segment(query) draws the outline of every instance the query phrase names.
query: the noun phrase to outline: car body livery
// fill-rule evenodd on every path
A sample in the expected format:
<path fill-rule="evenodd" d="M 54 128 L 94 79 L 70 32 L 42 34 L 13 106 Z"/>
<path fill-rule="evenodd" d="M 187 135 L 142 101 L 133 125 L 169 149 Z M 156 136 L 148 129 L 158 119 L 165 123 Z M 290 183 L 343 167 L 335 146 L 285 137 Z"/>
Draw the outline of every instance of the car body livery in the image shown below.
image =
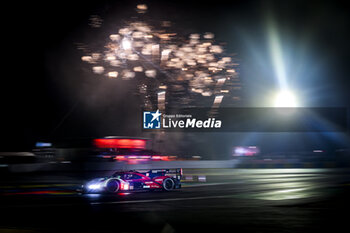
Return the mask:
<path fill-rule="evenodd" d="M 129 171 L 121 171 L 115 172 L 112 176 L 101 178 L 97 178 L 90 181 L 83 185 L 82 188 L 83 193 L 114 193 L 126 191 L 158 190 L 162 190 L 169 191 L 181 188 L 181 183 L 182 169 L 152 169 L 154 170 L 143 171 L 145 172 L 133 170 Z"/>

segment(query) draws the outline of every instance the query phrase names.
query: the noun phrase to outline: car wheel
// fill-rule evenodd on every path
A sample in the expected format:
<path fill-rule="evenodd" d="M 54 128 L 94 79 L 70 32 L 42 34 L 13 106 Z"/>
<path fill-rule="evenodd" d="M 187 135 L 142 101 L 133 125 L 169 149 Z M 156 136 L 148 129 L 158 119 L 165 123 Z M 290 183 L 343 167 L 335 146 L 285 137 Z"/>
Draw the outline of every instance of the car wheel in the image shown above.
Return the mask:
<path fill-rule="evenodd" d="M 119 186 L 120 188 L 119 181 L 112 179 L 110 180 L 106 183 L 106 191 L 110 193 L 115 193 L 119 191 Z"/>
<path fill-rule="evenodd" d="M 175 185 L 174 181 L 170 178 L 166 178 L 165 180 L 164 178 L 163 184 L 163 188 L 165 191 L 169 191 L 173 190 Z"/>

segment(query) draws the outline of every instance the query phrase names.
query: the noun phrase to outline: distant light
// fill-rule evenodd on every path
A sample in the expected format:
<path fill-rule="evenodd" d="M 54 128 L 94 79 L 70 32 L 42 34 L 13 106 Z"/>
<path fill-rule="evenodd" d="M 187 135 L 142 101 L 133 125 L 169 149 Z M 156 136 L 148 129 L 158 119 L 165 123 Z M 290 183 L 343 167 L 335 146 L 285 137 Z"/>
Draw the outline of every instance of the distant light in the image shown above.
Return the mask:
<path fill-rule="evenodd" d="M 127 80 L 130 79 L 134 78 L 135 76 L 135 72 L 130 72 L 132 71 L 125 70 L 125 73 L 124 73 L 122 78 Z"/>
<path fill-rule="evenodd" d="M 72 162 L 70 161 L 61 161 L 60 163 L 68 164 Z"/>
<path fill-rule="evenodd" d="M 81 60 L 86 62 L 90 62 L 94 59 L 90 56 L 83 56 L 82 55 Z"/>
<path fill-rule="evenodd" d="M 213 39 L 214 38 L 214 34 L 212 33 L 208 33 L 208 32 L 204 34 L 204 38 L 207 39 Z"/>
<path fill-rule="evenodd" d="M 226 78 L 221 78 L 217 80 L 217 85 L 223 85 L 226 80 Z"/>
<path fill-rule="evenodd" d="M 245 148 L 241 147 L 236 147 L 235 150 L 235 154 L 239 155 L 243 155 L 246 151 Z"/>
<path fill-rule="evenodd" d="M 203 97 L 204 96 L 211 96 L 212 94 L 212 92 L 210 91 L 206 91 L 201 93 Z"/>
<path fill-rule="evenodd" d="M 135 67 L 132 69 L 136 72 L 142 72 L 143 71 L 143 67 L 141 66 L 136 66 L 138 67 Z"/>
<path fill-rule="evenodd" d="M 142 10 L 147 10 L 147 8 L 148 8 L 146 4 L 139 4 L 138 6 L 137 4 L 137 9 Z"/>
<path fill-rule="evenodd" d="M 104 67 L 100 66 L 94 66 L 93 68 L 93 72 L 97 74 L 102 74 L 104 71 Z"/>
<path fill-rule="evenodd" d="M 237 146 L 239 147 L 235 147 L 233 151 L 233 156 L 254 156 L 258 154 L 259 154 L 260 151 L 258 147 L 256 146 Z"/>
<path fill-rule="evenodd" d="M 156 70 L 146 70 L 145 73 L 146 76 L 149 77 L 153 78 L 156 77 Z"/>
<path fill-rule="evenodd" d="M 132 32 L 128 29 L 130 28 L 122 28 L 120 29 L 119 30 L 119 34 L 123 35 L 127 35 L 131 33 Z"/>
<path fill-rule="evenodd" d="M 36 145 L 36 147 L 51 147 L 52 145 L 52 143 L 42 142 L 37 142 Z"/>
<path fill-rule="evenodd" d="M 132 45 L 130 40 L 126 38 L 123 39 L 121 45 L 122 43 L 122 48 L 125 50 L 130 50 Z"/>
<path fill-rule="evenodd" d="M 120 39 L 120 35 L 116 34 L 112 34 L 111 36 L 110 34 L 110 38 L 112 41 L 116 41 Z"/>
<path fill-rule="evenodd" d="M 127 56 L 127 59 L 133 61 L 135 61 L 139 59 L 139 56 L 136 54 L 131 54 Z"/>
<path fill-rule="evenodd" d="M 111 66 L 113 66 L 117 67 L 121 65 L 121 62 L 118 60 L 111 60 L 110 63 Z"/>
<path fill-rule="evenodd" d="M 297 107 L 297 101 L 295 96 L 291 91 L 287 90 L 283 90 L 276 94 L 274 101 L 274 107 Z"/>
<path fill-rule="evenodd" d="M 220 96 L 216 96 L 214 100 L 214 104 L 220 104 L 222 101 L 223 97 L 221 94 Z"/>
<path fill-rule="evenodd" d="M 135 39 L 141 39 L 143 36 L 144 35 L 143 32 L 137 31 L 135 32 L 133 32 L 132 37 Z"/>
<path fill-rule="evenodd" d="M 213 45 L 212 47 L 211 45 L 210 52 L 217 53 L 222 53 L 223 52 L 222 48 L 218 45 Z"/>
<path fill-rule="evenodd" d="M 231 57 L 223 57 L 222 60 L 224 63 L 227 63 L 232 61 Z"/>
<path fill-rule="evenodd" d="M 199 40 L 200 38 L 200 34 L 192 34 L 188 37 L 190 37 L 190 39 Z"/>
<path fill-rule="evenodd" d="M 146 140 L 140 139 L 113 139 L 101 138 L 99 139 L 94 139 L 93 144 L 98 148 L 128 148 L 141 149 L 145 149 L 146 147 Z"/>
<path fill-rule="evenodd" d="M 107 55 L 106 54 L 106 59 L 107 61 L 111 61 L 116 60 L 116 56 L 115 56 L 111 54 Z"/>
<path fill-rule="evenodd" d="M 100 59 L 101 55 L 100 53 L 92 53 L 92 55 L 91 55 L 93 60 L 97 60 Z"/>
<path fill-rule="evenodd" d="M 108 73 L 108 77 L 113 78 L 117 78 L 118 74 L 118 72 L 114 71 L 115 72 L 110 72 Z"/>

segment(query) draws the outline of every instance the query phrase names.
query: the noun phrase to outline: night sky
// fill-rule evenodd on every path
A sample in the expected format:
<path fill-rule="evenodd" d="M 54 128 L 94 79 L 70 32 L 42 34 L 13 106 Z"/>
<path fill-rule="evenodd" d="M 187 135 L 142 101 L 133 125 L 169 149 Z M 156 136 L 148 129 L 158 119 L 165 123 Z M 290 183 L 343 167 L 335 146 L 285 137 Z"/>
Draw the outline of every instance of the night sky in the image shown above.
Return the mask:
<path fill-rule="evenodd" d="M 93 2 L 60 0 L 34 3 L 30 1 L 15 1 L 11 3 L 2 3 L 2 51 L 5 51 L 2 68 L 1 95 L 1 136 L 0 151 L 12 151 L 30 150 L 36 141 L 40 140 L 77 137 L 90 137 L 108 135 L 136 135 L 140 133 L 139 125 L 132 124 L 138 120 L 139 107 L 135 98 L 128 93 L 129 84 L 114 80 L 104 81 L 86 70 L 87 66 L 80 61 L 81 52 L 77 50 L 76 43 L 83 42 L 95 42 L 107 37 L 111 30 L 123 24 L 123 19 L 128 19 L 136 14 L 134 9 L 138 3 L 145 3 L 149 6 L 148 16 L 156 20 L 170 20 L 182 34 L 214 32 L 217 41 L 226 43 L 226 48 L 229 53 L 235 53 L 241 65 L 239 70 L 244 90 L 242 98 L 244 106 L 264 106 L 260 101 L 266 97 L 268 91 L 276 88 L 273 69 L 268 50 L 267 31 L 268 19 L 272 19 L 279 34 L 288 64 L 288 74 L 295 89 L 299 90 L 305 106 L 349 106 L 349 64 L 349 12 L 344 4 L 330 1 L 233 1 L 229 3 L 222 1 L 97 1 Z M 93 29 L 88 25 L 90 15 L 98 15 L 105 20 L 101 28 Z"/>

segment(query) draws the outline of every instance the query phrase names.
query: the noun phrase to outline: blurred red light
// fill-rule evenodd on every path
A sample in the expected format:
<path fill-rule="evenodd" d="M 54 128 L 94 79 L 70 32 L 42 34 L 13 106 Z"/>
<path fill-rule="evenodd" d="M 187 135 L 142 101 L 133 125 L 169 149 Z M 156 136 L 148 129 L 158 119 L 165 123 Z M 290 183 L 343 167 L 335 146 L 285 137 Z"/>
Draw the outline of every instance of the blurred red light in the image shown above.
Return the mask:
<path fill-rule="evenodd" d="M 145 149 L 146 145 L 146 140 L 140 139 L 111 139 L 107 138 L 105 139 L 94 139 L 93 144 L 98 148 L 122 148 L 141 149 Z"/>
<path fill-rule="evenodd" d="M 118 193 L 118 195 L 122 196 L 129 195 L 131 193 Z"/>

